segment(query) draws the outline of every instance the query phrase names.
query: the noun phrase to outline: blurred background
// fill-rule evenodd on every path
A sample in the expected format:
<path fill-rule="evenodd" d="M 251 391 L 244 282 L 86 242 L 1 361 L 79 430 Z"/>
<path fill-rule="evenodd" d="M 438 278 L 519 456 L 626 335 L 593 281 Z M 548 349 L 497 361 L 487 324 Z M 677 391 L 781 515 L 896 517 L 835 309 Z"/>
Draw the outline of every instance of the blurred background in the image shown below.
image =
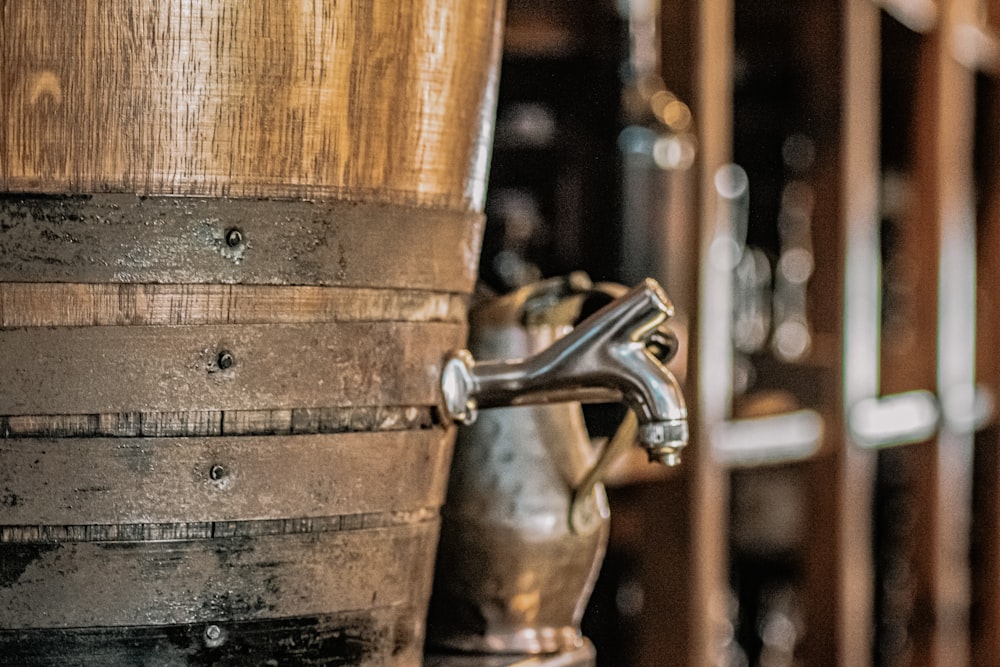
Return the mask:
<path fill-rule="evenodd" d="M 967 0 L 510 0 L 480 279 L 500 294 L 540 278 L 583 269 L 594 279 L 632 284 L 649 275 L 661 281 L 674 301 L 681 352 L 672 367 L 683 382 L 693 419 L 692 445 L 679 469 L 668 471 L 631 459 L 622 461 L 609 480 L 613 537 L 584 625 L 603 665 L 1000 665 L 1000 452 L 993 400 L 1000 378 L 1000 354 L 993 340 L 1000 316 L 995 300 L 1000 224 L 996 187 L 1000 172 L 1000 1 Z M 593 407 L 587 414 L 593 437 L 609 436 L 621 414 Z"/>

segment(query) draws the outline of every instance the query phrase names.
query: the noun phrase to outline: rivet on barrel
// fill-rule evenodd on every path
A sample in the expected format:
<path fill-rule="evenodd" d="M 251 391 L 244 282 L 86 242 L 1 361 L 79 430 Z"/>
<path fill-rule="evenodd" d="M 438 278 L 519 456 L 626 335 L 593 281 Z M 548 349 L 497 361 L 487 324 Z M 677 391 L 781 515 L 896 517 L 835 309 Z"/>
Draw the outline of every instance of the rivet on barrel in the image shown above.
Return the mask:
<path fill-rule="evenodd" d="M 225 636 L 222 630 L 218 625 L 210 624 L 205 628 L 204 635 L 205 643 L 207 647 L 217 647 L 223 644 L 225 640 Z"/>
<path fill-rule="evenodd" d="M 241 230 L 235 227 L 227 230 L 225 234 L 225 243 L 231 248 L 235 248 L 243 244 L 243 235 Z"/>
<path fill-rule="evenodd" d="M 225 370 L 230 368 L 235 364 L 235 360 L 232 354 L 228 351 L 223 351 L 219 353 L 217 360 L 217 364 L 220 369 Z"/>

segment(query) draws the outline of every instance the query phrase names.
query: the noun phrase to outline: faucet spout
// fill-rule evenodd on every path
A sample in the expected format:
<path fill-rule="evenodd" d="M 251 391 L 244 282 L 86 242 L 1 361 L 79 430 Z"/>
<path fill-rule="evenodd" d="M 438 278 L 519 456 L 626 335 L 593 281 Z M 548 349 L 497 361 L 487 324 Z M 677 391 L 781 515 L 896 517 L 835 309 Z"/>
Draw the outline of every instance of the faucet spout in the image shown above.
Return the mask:
<path fill-rule="evenodd" d="M 670 300 L 656 281 L 648 279 L 585 320 L 568 334 L 537 354 L 521 360 L 475 362 L 466 350 L 455 354 L 446 361 L 442 382 L 446 414 L 456 421 L 470 423 L 478 409 L 569 401 L 592 402 L 624 402 L 634 413 L 638 422 L 638 439 L 652 459 L 673 466 L 679 461 L 679 452 L 687 443 L 688 435 L 686 406 L 677 381 L 654 351 L 673 339 L 663 325 L 674 312 Z"/>

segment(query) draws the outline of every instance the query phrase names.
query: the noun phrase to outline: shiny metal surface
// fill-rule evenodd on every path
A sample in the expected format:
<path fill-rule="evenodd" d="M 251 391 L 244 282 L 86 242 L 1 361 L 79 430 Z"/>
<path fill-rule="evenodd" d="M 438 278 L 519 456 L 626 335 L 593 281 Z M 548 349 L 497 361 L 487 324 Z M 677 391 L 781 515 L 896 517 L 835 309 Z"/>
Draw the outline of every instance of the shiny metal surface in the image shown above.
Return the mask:
<path fill-rule="evenodd" d="M 333 200 L 281 200 L 196 197 L 147 197 L 134 194 L 40 195 L 0 192 L 0 228 L 4 233 L 0 251 L 0 280 L 5 283 L 212 284 L 366 287 L 472 292 L 475 280 L 484 219 L 479 212 Z"/>
<path fill-rule="evenodd" d="M 471 653 L 539 654 L 578 650 L 584 645 L 579 624 L 603 556 L 608 532 L 608 501 L 599 479 L 606 457 L 622 451 L 619 443 L 596 452 L 587 433 L 578 399 L 627 400 L 645 426 L 663 424 L 672 434 L 661 442 L 648 436 L 652 450 L 663 444 L 672 455 L 686 442 L 686 410 L 675 381 L 645 344 L 670 340 L 660 328 L 669 314 L 669 301 L 656 284 L 649 281 L 630 291 L 572 330 L 586 295 L 619 291 L 583 283 L 577 278 L 541 282 L 507 296 L 475 306 L 471 315 L 470 350 L 452 356 L 442 380 L 453 417 L 463 417 L 471 423 L 459 432 L 442 520 L 442 534 L 428 629 L 429 645 Z M 635 443 L 637 419 L 616 442 Z M 473 363 L 472 353 L 483 358 L 517 359 L 521 361 Z M 493 408 L 472 417 L 479 406 Z"/>
<path fill-rule="evenodd" d="M 569 523 L 573 489 L 593 463 L 597 453 L 591 449 L 578 403 L 497 409 L 485 412 L 475 424 L 460 431 L 454 455 L 446 503 L 442 510 L 442 530 L 428 629 L 430 646 L 474 653 L 547 653 L 579 647 L 581 640 L 579 624 L 601 562 L 608 534 L 608 507 L 603 485 L 595 484 L 580 502 L 579 518 L 572 528 Z"/>
<path fill-rule="evenodd" d="M 476 409 L 514 405 L 546 404 L 562 401 L 622 401 L 637 415 L 639 439 L 651 458 L 672 466 L 679 462 L 679 452 L 687 444 L 688 432 L 685 402 L 675 378 L 646 346 L 663 338 L 658 329 L 674 312 L 669 299 L 656 281 L 647 279 L 576 327 L 573 331 L 550 346 L 523 359 L 477 362 L 465 351 L 457 353 L 446 362 L 442 382 L 446 413 L 456 421 L 468 423 L 474 420 Z"/>

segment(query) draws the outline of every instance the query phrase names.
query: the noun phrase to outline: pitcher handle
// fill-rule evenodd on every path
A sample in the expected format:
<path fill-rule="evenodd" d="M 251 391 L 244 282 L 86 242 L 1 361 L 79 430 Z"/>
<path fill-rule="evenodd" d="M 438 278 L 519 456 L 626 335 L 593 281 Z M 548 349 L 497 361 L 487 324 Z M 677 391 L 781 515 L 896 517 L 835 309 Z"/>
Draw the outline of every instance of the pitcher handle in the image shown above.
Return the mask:
<path fill-rule="evenodd" d="M 571 500 L 568 519 L 571 532 L 577 533 L 584 529 L 585 519 L 583 515 L 584 501 L 590 494 L 596 484 L 602 480 L 613 462 L 625 454 L 636 442 L 638 431 L 638 424 L 636 416 L 632 410 L 628 410 L 625 417 L 610 440 L 606 443 L 597 460 L 588 472 L 576 487 L 572 489 Z"/>
<path fill-rule="evenodd" d="M 634 412 L 630 408 L 610 440 L 606 443 L 594 464 L 584 477 L 572 490 L 569 518 L 569 528 L 574 533 L 583 528 L 582 510 L 584 501 L 590 494 L 597 483 L 603 480 L 611 465 L 620 458 L 634 446 L 638 437 L 638 420 Z M 662 363 L 668 363 L 677 352 L 678 342 L 673 333 L 660 329 L 647 342 L 647 349 Z M 676 465 L 679 461 L 680 452 L 672 452 L 679 460 L 665 461 L 669 465 Z"/>

